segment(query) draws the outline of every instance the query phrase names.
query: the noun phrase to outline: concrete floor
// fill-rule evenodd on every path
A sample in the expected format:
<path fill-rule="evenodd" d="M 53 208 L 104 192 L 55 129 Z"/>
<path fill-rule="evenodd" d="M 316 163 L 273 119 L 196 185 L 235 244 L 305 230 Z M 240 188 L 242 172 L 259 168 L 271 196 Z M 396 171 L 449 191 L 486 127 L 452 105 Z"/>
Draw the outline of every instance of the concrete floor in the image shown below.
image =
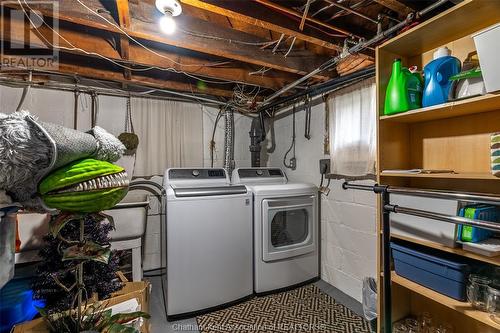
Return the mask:
<path fill-rule="evenodd" d="M 152 285 L 151 301 L 150 305 L 151 323 L 151 333 L 167 333 L 176 332 L 199 333 L 197 327 L 196 318 L 192 318 L 173 322 L 170 323 L 166 321 L 162 296 L 160 277 L 153 277 L 148 278 Z M 354 299 L 324 281 L 321 280 L 315 283 L 322 291 L 329 295 L 337 301 L 350 309 L 357 314 L 362 316 L 362 305 Z"/>

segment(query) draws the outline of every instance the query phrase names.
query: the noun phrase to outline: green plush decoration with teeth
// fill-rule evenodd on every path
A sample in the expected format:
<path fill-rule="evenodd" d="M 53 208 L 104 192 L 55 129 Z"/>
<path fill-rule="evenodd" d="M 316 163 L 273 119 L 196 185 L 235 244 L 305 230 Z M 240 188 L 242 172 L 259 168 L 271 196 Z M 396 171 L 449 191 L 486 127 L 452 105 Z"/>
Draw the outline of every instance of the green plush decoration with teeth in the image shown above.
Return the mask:
<path fill-rule="evenodd" d="M 56 170 L 42 180 L 39 186 L 39 192 L 44 203 L 49 207 L 63 211 L 88 213 L 97 212 L 111 208 L 123 199 L 128 190 L 129 182 L 127 175 L 123 168 L 108 162 L 92 159 L 84 159 L 69 164 Z"/>

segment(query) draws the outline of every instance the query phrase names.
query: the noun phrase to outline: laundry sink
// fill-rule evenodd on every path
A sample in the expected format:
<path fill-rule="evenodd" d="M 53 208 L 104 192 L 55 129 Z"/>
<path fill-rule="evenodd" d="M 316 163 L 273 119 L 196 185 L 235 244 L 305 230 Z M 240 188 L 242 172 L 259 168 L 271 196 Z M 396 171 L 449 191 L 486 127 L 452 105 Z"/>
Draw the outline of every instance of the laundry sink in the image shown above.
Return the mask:
<path fill-rule="evenodd" d="M 149 205 L 149 199 L 146 194 L 130 192 L 119 204 L 118 204 L 112 209 L 104 211 L 103 213 L 109 215 L 114 219 L 115 229 L 110 232 L 110 236 L 113 242 L 114 241 L 138 238 L 143 236 L 145 232 L 147 215 L 147 209 Z"/>
<path fill-rule="evenodd" d="M 146 194 L 140 193 L 134 193 L 134 191 L 128 194 L 123 200 L 112 209 L 103 212 L 114 219 L 115 230 L 110 231 L 111 242 L 117 242 L 127 240 L 140 238 L 144 235 L 146 226 L 147 210 L 149 204 L 149 200 Z M 48 232 L 48 226 L 50 219 L 49 214 L 40 214 L 31 213 L 27 214 L 18 214 L 19 237 L 21 242 L 20 250 L 21 254 L 26 254 L 21 256 L 18 255 L 17 262 L 27 262 L 36 260 L 36 253 L 43 244 L 43 238 Z"/>

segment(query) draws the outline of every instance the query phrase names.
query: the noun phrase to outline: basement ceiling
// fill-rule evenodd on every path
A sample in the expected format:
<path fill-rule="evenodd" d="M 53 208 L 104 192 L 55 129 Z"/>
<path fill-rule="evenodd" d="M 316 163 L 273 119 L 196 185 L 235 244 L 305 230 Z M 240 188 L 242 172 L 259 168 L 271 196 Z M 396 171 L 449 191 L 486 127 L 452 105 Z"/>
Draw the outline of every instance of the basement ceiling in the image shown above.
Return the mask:
<path fill-rule="evenodd" d="M 23 43 L 29 29 L 39 37 L 35 43 L 59 50 L 59 67 L 54 74 L 41 69 L 33 72 L 36 77 L 53 79 L 51 75 L 60 74 L 91 79 L 118 82 L 123 86 L 138 85 L 159 89 L 173 90 L 201 96 L 206 95 L 223 100 L 230 100 L 242 94 L 249 96 L 243 102 L 256 105 L 262 99 L 313 70 L 341 52 L 345 42 L 354 43 L 373 37 L 377 31 L 377 22 L 384 29 L 404 19 L 410 13 L 426 7 L 431 1 L 371 0 L 181 0 L 183 14 L 175 18 L 178 30 L 169 36 L 160 30 L 158 22 L 162 15 L 156 8 L 154 0 L 59 0 L 57 13 L 45 2 L 20 0 L 1 4 L 6 7 L 1 18 L 3 31 L 15 31 L 19 33 L 4 34 L 2 42 Z M 303 89 L 307 86 L 352 73 L 374 64 L 374 50 L 368 48 L 361 53 L 352 55 L 345 59 L 333 70 L 321 72 L 294 90 Z M 34 11 L 43 14 L 44 22 L 34 30 L 26 18 L 12 15 L 10 10 L 18 10 L 22 7 L 26 14 Z M 58 22 L 58 40 L 50 44 L 55 20 Z M 27 72 L 20 69 L 17 75 Z"/>

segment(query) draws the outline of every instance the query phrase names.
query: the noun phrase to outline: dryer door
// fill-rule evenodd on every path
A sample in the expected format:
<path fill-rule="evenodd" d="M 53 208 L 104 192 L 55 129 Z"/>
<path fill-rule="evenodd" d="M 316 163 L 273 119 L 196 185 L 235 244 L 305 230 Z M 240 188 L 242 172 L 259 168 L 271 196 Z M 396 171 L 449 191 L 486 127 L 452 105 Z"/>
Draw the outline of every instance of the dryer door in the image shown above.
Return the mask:
<path fill-rule="evenodd" d="M 262 206 L 262 228 L 263 260 L 267 262 L 270 261 L 279 260 L 301 255 L 314 251 L 317 245 L 316 238 L 317 229 L 316 208 L 316 203 L 315 196 L 300 196 L 271 199 L 264 199 Z"/>

